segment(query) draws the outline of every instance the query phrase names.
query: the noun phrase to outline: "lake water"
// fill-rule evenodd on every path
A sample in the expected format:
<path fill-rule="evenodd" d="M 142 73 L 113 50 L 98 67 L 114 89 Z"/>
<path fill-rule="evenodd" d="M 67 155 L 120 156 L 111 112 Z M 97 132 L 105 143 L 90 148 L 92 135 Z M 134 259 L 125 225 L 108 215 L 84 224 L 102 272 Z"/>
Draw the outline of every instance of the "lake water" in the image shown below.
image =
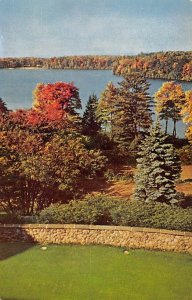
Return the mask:
<path fill-rule="evenodd" d="M 0 69 L 0 96 L 6 103 L 9 109 L 26 108 L 30 108 L 32 104 L 32 93 L 37 83 L 51 83 L 59 81 L 69 82 L 73 82 L 79 89 L 83 110 L 85 106 L 89 96 L 94 93 L 99 97 L 108 82 L 111 81 L 115 84 L 121 81 L 121 77 L 115 76 L 112 73 L 112 71 L 104 70 L 106 71 L 96 70 L 44 70 L 40 69 L 36 70 L 18 69 Z M 166 80 L 155 79 L 149 81 L 151 85 L 149 91 L 152 96 Z M 178 125 L 178 136 L 184 136 L 185 125 L 181 122 Z M 182 83 L 184 90 L 192 89 L 192 83 L 184 82 Z M 171 126 L 169 129 L 172 130 Z"/>

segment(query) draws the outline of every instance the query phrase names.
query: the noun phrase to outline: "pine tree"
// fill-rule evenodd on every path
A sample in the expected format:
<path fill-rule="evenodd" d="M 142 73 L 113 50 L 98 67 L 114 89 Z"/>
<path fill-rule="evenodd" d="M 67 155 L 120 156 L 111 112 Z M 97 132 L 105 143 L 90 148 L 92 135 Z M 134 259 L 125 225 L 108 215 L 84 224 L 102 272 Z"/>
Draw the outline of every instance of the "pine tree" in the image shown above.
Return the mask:
<path fill-rule="evenodd" d="M 137 170 L 135 178 L 136 187 L 135 190 L 135 200 L 143 200 L 147 202 L 152 202 L 150 201 L 159 202 L 164 202 L 169 204 L 177 202 L 176 198 L 177 198 L 175 186 L 175 180 L 179 178 L 181 170 L 181 167 L 179 158 L 176 154 L 174 149 L 172 145 L 167 142 L 167 136 L 161 132 L 159 121 L 151 131 L 149 136 L 143 141 L 140 147 L 139 157 L 137 161 Z"/>
<path fill-rule="evenodd" d="M 86 106 L 85 112 L 84 112 L 82 120 L 82 126 L 83 134 L 91 136 L 93 136 L 97 134 L 101 127 L 101 126 L 98 120 L 97 119 L 96 112 L 98 103 L 98 99 L 94 93 L 92 96 L 90 96 Z"/>
<path fill-rule="evenodd" d="M 2 99 L 1 97 L 0 99 L 0 114 L 1 116 L 7 114 L 8 112 L 8 111 L 7 107 L 5 103 Z"/>
<path fill-rule="evenodd" d="M 138 139 L 141 134 L 149 129 L 152 121 L 151 117 L 150 104 L 151 98 L 148 93 L 149 85 L 146 80 L 141 74 L 137 73 L 131 73 L 124 76 L 124 81 L 120 82 L 117 91 L 117 95 L 113 113 L 114 115 L 113 121 L 114 125 L 114 139 L 118 145 L 120 149 L 127 149 L 132 141 Z"/>
<path fill-rule="evenodd" d="M 3 102 L 2 98 L 0 98 L 0 129 L 4 129 L 3 128 L 5 124 L 6 119 L 8 116 L 9 110 L 8 110 L 6 105 L 4 101 Z"/>
<path fill-rule="evenodd" d="M 100 122 L 103 130 L 110 136 L 111 140 L 113 139 L 113 112 L 116 101 L 117 91 L 117 89 L 112 82 L 109 82 L 106 87 L 101 96 L 98 103 L 97 110 L 97 115 L 98 119 Z"/>
<path fill-rule="evenodd" d="M 152 120 L 151 115 L 150 104 L 151 98 L 148 93 L 149 85 L 144 77 L 139 73 L 131 73 L 127 75 L 124 75 L 124 79 L 116 88 L 112 83 L 108 84 L 99 102 L 99 117 L 102 123 L 102 127 L 104 127 L 109 134 L 112 140 L 116 143 L 118 147 L 121 152 L 128 152 L 128 149 L 131 143 L 139 137 L 141 133 L 145 132 L 150 128 Z"/>

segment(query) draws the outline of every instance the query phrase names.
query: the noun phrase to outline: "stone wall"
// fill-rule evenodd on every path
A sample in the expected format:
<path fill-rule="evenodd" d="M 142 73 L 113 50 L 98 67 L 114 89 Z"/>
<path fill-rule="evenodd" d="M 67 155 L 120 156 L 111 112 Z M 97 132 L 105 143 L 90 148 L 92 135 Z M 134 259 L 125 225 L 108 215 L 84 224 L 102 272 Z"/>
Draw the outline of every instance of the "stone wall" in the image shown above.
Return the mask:
<path fill-rule="evenodd" d="M 94 244 L 118 246 L 130 248 L 137 248 L 154 249 L 172 251 L 185 252 L 192 253 L 192 233 L 188 232 L 172 231 L 168 230 L 144 228 L 113 226 L 82 225 L 78 225 L 32 224 L 26 225 L 0 225 L 0 242 L 26 241 L 37 242 L 43 244 L 55 243 L 58 244 L 79 244 L 83 245 L 88 244 Z"/>

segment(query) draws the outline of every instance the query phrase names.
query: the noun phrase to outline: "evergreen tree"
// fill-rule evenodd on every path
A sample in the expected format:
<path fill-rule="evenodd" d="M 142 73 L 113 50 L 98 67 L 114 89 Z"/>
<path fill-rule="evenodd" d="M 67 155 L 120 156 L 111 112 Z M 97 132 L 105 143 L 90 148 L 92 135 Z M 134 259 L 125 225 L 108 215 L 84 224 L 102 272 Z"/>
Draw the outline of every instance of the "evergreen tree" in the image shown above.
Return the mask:
<path fill-rule="evenodd" d="M 150 104 L 151 98 L 148 92 L 149 84 L 146 80 L 141 74 L 137 73 L 131 73 L 124 76 L 124 81 L 120 82 L 118 87 L 116 101 L 113 112 L 114 116 L 113 120 L 114 126 L 114 139 L 118 146 L 122 150 L 127 150 L 129 147 L 131 142 L 138 139 L 141 134 L 149 129 L 152 121 L 151 116 Z"/>
<path fill-rule="evenodd" d="M 139 137 L 141 133 L 149 129 L 152 121 L 151 116 L 150 104 L 151 98 L 148 93 L 149 85 L 146 80 L 141 74 L 137 73 L 131 73 L 124 76 L 124 80 L 120 82 L 118 87 L 114 87 L 112 84 L 108 84 L 99 102 L 100 114 L 100 119 L 103 125 L 108 128 L 110 135 L 111 139 L 116 143 L 118 147 L 121 152 L 127 152 L 131 142 L 135 140 Z"/>
<path fill-rule="evenodd" d="M 95 136 L 98 132 L 100 130 L 101 126 L 98 120 L 97 119 L 96 112 L 98 103 L 98 99 L 94 93 L 92 96 L 90 96 L 86 106 L 85 112 L 84 112 L 82 120 L 82 126 L 83 134 L 91 136 Z"/>
<path fill-rule="evenodd" d="M 101 96 L 98 103 L 97 110 L 97 115 L 98 119 L 100 122 L 103 130 L 110 136 L 111 140 L 113 139 L 113 119 L 114 113 L 113 115 L 114 108 L 116 101 L 117 93 L 117 89 L 112 82 L 109 82 L 106 87 Z"/>
<path fill-rule="evenodd" d="M 7 114 L 8 112 L 8 111 L 7 107 L 5 103 L 2 99 L 1 97 L 0 99 L 0 114 L 1 116 Z"/>
<path fill-rule="evenodd" d="M 153 201 L 169 203 L 173 203 L 177 202 L 176 198 L 177 198 L 175 186 L 175 180 L 179 178 L 181 170 L 180 160 L 175 151 L 172 145 L 167 142 L 167 136 L 163 133 L 161 131 L 159 122 L 157 122 L 156 126 L 152 129 L 149 136 L 145 138 L 140 147 L 139 157 L 137 161 L 137 170 L 135 178 L 136 187 L 135 190 L 135 200 L 143 200 L 147 202 Z"/>
<path fill-rule="evenodd" d="M 9 110 L 8 110 L 6 105 L 4 101 L 3 102 L 2 98 L 0 98 L 0 129 L 2 129 L 4 127 L 6 118 L 8 116 Z"/>

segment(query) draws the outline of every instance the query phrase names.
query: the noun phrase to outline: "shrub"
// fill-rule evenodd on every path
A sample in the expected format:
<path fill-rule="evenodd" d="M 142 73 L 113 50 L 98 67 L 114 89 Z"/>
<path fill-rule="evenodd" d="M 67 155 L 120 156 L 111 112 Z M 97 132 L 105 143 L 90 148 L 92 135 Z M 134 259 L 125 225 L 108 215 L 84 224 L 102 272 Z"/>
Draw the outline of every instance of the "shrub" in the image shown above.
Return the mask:
<path fill-rule="evenodd" d="M 179 154 L 182 164 L 183 164 L 187 165 L 192 164 L 192 145 L 186 145 L 181 148 L 177 150 L 178 152 L 178 156 Z"/>
<path fill-rule="evenodd" d="M 181 202 L 180 201 L 179 206 L 181 206 L 183 208 L 188 208 L 188 207 L 192 208 L 192 195 L 184 195 Z"/>
<path fill-rule="evenodd" d="M 101 194 L 94 196 L 88 196 L 83 199 L 79 201 L 75 200 L 72 201 L 67 204 L 58 205 L 54 205 L 54 204 L 47 208 L 40 212 L 38 219 L 40 223 L 64 223 L 87 224 L 111 224 L 112 222 L 110 213 L 110 209 L 117 205 L 118 200 L 109 198 Z"/>
<path fill-rule="evenodd" d="M 4 213 L 0 213 L 0 224 L 20 224 L 21 222 L 19 216 L 11 214 Z"/>
<path fill-rule="evenodd" d="M 102 194 L 93 196 L 89 196 L 80 201 L 74 200 L 68 204 L 56 205 L 52 205 L 39 213 L 38 221 L 41 223 L 60 223 L 89 224 L 110 225 L 125 226 L 148 227 L 169 229 L 176 230 L 192 231 L 192 209 L 190 208 L 184 209 L 180 207 L 172 206 L 166 204 L 156 203 L 148 203 L 141 201 L 118 200 L 117 198 L 107 197 Z"/>
<path fill-rule="evenodd" d="M 23 224 L 36 223 L 37 220 L 35 216 L 22 216 L 14 214 L 4 213 L 0 213 L 0 224 Z"/>
<path fill-rule="evenodd" d="M 133 182 L 134 180 L 134 173 L 129 171 L 121 173 L 116 173 L 111 169 L 107 169 L 105 173 L 104 174 L 104 178 L 108 181 L 124 181 Z"/>
<path fill-rule="evenodd" d="M 170 206 L 165 204 L 157 203 L 149 203 L 132 201 L 131 200 L 129 204 L 123 203 L 117 208 L 119 209 L 111 211 L 113 223 L 115 225 L 145 227 L 160 228 L 176 230 L 181 230 L 192 231 L 192 209 L 185 209 L 177 207 Z"/>

